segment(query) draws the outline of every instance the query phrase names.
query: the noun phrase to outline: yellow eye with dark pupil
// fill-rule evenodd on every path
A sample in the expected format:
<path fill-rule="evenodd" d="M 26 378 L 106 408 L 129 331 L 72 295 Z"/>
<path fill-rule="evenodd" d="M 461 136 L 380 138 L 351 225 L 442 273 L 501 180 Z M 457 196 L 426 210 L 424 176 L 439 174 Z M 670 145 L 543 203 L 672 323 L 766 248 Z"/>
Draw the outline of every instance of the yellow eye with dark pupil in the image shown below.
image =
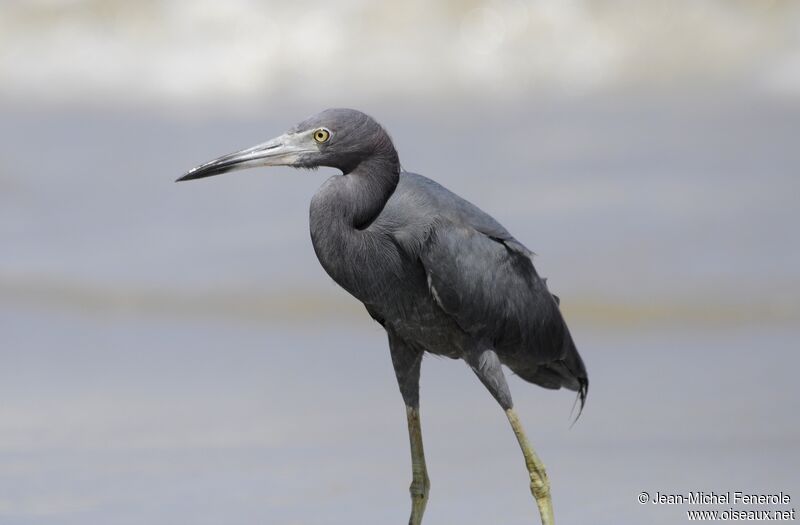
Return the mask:
<path fill-rule="evenodd" d="M 330 139 L 330 133 L 327 129 L 321 128 L 315 131 L 313 136 L 315 140 L 319 143 L 324 143 Z"/>

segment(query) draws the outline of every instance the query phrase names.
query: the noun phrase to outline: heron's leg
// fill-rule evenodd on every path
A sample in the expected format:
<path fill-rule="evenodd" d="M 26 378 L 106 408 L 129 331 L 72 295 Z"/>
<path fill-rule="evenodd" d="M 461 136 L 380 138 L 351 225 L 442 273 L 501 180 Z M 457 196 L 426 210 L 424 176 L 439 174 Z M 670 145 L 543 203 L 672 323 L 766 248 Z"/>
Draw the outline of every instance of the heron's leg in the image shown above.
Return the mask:
<path fill-rule="evenodd" d="M 544 465 L 541 461 L 528 441 L 522 426 L 513 407 L 505 410 L 507 416 L 522 451 L 530 478 L 530 489 L 537 503 L 541 517 L 543 525 L 552 525 L 554 521 L 553 509 L 550 492 L 550 486 Z"/>
<path fill-rule="evenodd" d="M 522 450 L 530 479 L 530 488 L 539 509 L 542 525 L 552 525 L 554 520 L 549 481 L 543 464 L 536 454 L 528 441 L 518 417 L 514 410 L 509 389 L 497 354 L 491 349 L 476 350 L 463 355 L 465 360 L 502 407 L 505 411 L 512 428 Z"/>
<path fill-rule="evenodd" d="M 418 406 L 417 408 L 406 406 L 412 461 L 412 481 L 409 489 L 412 502 L 412 508 L 409 520 L 409 525 L 420 525 L 425 509 L 427 503 L 430 486 L 430 481 L 427 472 L 425 461 Z"/>
<path fill-rule="evenodd" d="M 428 499 L 430 484 L 425 461 L 419 411 L 419 379 L 422 351 L 415 350 L 390 334 L 389 338 L 392 360 L 398 382 L 406 407 L 412 464 L 412 481 L 410 487 L 412 507 L 408 525 L 420 525 Z"/>

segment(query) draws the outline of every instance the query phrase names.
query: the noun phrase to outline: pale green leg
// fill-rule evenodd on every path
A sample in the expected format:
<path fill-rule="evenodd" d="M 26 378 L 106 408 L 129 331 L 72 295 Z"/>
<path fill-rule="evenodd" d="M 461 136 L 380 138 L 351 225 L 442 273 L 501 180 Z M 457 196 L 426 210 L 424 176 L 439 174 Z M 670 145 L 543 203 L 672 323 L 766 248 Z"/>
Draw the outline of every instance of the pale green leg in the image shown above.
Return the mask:
<path fill-rule="evenodd" d="M 518 417 L 513 408 L 506 409 L 506 414 L 521 448 L 523 453 L 530 478 L 530 485 L 531 491 L 537 503 L 541 517 L 542 525 L 554 525 L 554 517 L 552 503 L 550 493 L 550 484 L 543 464 L 536 454 L 528 441 Z"/>
<path fill-rule="evenodd" d="M 411 515 L 409 521 L 409 525 L 420 525 L 428 498 L 430 483 L 427 472 L 424 454 L 419 413 L 419 408 L 406 406 L 412 461 L 412 482 L 410 486 L 410 492 L 412 503 Z"/>

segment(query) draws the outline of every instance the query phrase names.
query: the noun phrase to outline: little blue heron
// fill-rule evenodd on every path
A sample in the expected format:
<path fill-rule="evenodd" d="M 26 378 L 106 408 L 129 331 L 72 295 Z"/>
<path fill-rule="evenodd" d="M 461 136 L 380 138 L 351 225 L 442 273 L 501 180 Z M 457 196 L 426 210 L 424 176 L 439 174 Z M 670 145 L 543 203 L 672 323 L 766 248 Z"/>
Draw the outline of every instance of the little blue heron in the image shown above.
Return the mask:
<path fill-rule="evenodd" d="M 395 147 L 386 131 L 368 115 L 352 109 L 328 109 L 307 119 L 275 139 L 210 161 L 187 172 L 179 181 L 196 179 L 257 166 L 332 167 L 343 173 L 329 178 L 314 195 L 310 208 L 310 230 L 313 247 L 323 268 L 335 282 L 364 304 L 369 315 L 386 329 L 393 366 L 406 408 L 412 460 L 410 525 L 420 525 L 428 497 L 430 484 L 425 463 L 419 413 L 419 379 L 422 356 L 426 352 L 465 361 L 505 411 L 523 454 L 543 525 L 554 523 L 549 483 L 544 466 L 529 443 L 518 418 L 501 365 L 505 365 L 523 379 L 549 389 L 566 388 L 577 392 L 582 409 L 588 389 L 587 372 L 559 309 L 559 299 L 551 294 L 532 264 L 532 253 L 492 217 L 428 178 L 402 170 Z"/>

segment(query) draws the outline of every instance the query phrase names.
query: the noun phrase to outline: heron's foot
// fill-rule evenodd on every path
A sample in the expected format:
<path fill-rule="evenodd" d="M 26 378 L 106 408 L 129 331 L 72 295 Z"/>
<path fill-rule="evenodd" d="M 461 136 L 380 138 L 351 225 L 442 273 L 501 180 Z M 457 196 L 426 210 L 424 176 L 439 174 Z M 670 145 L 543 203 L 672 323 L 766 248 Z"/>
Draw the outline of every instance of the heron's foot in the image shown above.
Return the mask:
<path fill-rule="evenodd" d="M 550 486 L 544 465 L 534 451 L 527 439 L 518 417 L 513 408 L 506 410 L 507 416 L 524 455 L 526 465 L 530 478 L 530 486 L 531 492 L 535 499 L 540 513 L 542 525 L 554 525 L 554 517 L 550 491 Z"/>
<path fill-rule="evenodd" d="M 426 472 L 422 471 L 418 477 L 416 470 L 410 487 L 410 491 L 412 506 L 411 515 L 409 519 L 409 525 L 420 525 L 422 521 L 423 516 L 428 499 L 430 487 L 430 482 Z"/>

